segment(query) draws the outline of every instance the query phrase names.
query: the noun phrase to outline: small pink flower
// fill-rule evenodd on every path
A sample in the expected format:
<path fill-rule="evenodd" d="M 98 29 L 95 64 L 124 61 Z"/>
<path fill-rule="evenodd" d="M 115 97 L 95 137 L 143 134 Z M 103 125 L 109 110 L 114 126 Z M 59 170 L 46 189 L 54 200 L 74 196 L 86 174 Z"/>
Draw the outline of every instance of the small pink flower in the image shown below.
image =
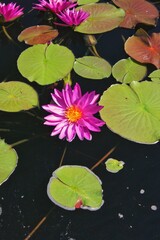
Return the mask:
<path fill-rule="evenodd" d="M 47 105 L 41 106 L 51 114 L 47 116 L 46 115 L 44 125 L 55 126 L 54 130 L 52 131 L 51 136 L 59 135 L 59 139 L 65 139 L 70 142 L 74 139 L 77 134 L 80 140 L 86 139 L 91 141 L 92 137 L 90 131 L 96 132 L 100 132 L 100 127 L 106 124 L 101 120 L 93 116 L 96 113 L 100 111 L 104 107 L 97 105 L 96 101 L 99 99 L 99 94 L 95 94 L 95 90 L 89 93 L 88 92 L 82 95 L 81 90 L 79 84 L 76 84 L 73 90 L 68 83 L 61 92 L 54 88 L 54 94 L 51 94 L 53 101 L 54 102 Z"/>
<path fill-rule="evenodd" d="M 34 7 L 33 8 L 41 11 L 45 11 L 49 10 L 54 13 L 58 13 L 68 8 L 72 8 L 76 6 L 78 4 L 71 0 L 47 0 L 49 1 L 45 0 L 39 0 L 39 4 L 34 4 Z"/>
<path fill-rule="evenodd" d="M 23 8 L 19 8 L 21 7 L 19 5 L 15 5 L 17 4 L 12 2 L 8 4 L 2 3 L 0 3 L 0 15 L 2 15 L 2 22 L 8 22 L 12 21 L 16 19 L 22 15 L 23 15 Z"/>
<path fill-rule="evenodd" d="M 61 19 L 61 20 L 69 26 L 77 26 L 79 25 L 88 18 L 89 14 L 89 13 L 86 12 L 80 9 L 81 10 L 71 9 L 73 10 L 68 9 L 56 15 Z"/>

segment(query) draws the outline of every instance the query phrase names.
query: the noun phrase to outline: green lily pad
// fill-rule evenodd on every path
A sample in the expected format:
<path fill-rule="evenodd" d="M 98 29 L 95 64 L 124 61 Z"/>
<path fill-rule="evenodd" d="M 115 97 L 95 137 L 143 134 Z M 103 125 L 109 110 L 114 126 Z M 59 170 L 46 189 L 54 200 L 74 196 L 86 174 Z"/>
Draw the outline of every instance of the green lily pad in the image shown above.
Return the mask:
<path fill-rule="evenodd" d="M 53 175 L 50 180 L 48 185 L 47 190 L 48 195 L 52 202 L 54 202 L 54 203 L 62 208 L 69 210 L 74 210 L 77 208 L 79 208 L 91 210 L 97 210 L 101 207 L 103 203 L 102 196 L 102 191 L 101 182 L 100 180 L 92 171 L 85 167 L 79 166 L 75 166 L 67 165 L 59 168 L 53 172 Z"/>
<path fill-rule="evenodd" d="M 89 13 L 90 15 L 87 19 L 78 26 L 75 29 L 75 31 L 83 33 L 92 34 L 94 34 L 106 32 L 111 30 L 119 26 L 119 25 L 123 20 L 125 15 L 125 11 L 119 8 L 117 8 L 113 5 L 108 3 L 97 3 L 99 4 L 94 3 L 92 4 L 85 5 L 79 8 Z"/>
<path fill-rule="evenodd" d="M 11 146 L 6 143 L 5 142 L 4 140 L 0 139 L 0 185 L 8 179 L 11 174 L 12 174 L 15 169 L 17 165 L 18 157 L 16 152 Z"/>
<path fill-rule="evenodd" d="M 147 77 L 151 78 L 152 81 L 158 83 L 160 83 L 160 69 L 154 71 Z"/>
<path fill-rule="evenodd" d="M 48 46 L 43 44 L 39 44 L 29 48 L 22 52 L 18 59 L 18 68 L 21 74 L 30 81 L 35 81 L 41 85 L 45 85 L 53 83 L 64 78 L 72 69 L 74 61 L 74 56 L 73 54 L 67 47 L 61 46 L 57 44 L 51 44 Z"/>
<path fill-rule="evenodd" d="M 16 81 L 12 81 L 10 82 L 4 82 L 0 83 L 0 110 L 8 112 L 16 112 L 30 109 L 39 105 L 38 97 L 37 93 L 32 87 L 25 83 Z"/>
<path fill-rule="evenodd" d="M 77 3 L 78 1 L 78 5 L 83 5 L 87 4 L 94 3 L 98 2 L 100 0 L 78 0 Z"/>
<path fill-rule="evenodd" d="M 125 84 L 116 84 L 111 86 L 108 90 L 104 92 L 100 100 L 99 104 L 105 107 L 100 111 L 101 117 L 106 123 L 109 128 L 114 132 L 127 139 L 137 142 L 147 144 L 152 144 L 157 142 L 160 138 L 160 84 L 148 81 L 140 82 L 133 81 L 129 86 Z"/>
<path fill-rule="evenodd" d="M 115 64 L 112 69 L 112 74 L 115 79 L 120 82 L 125 83 L 131 83 L 133 81 L 140 81 L 146 76 L 147 72 L 147 67 L 141 64 L 136 62 L 130 58 L 126 59 L 122 59 Z"/>
<path fill-rule="evenodd" d="M 74 64 L 74 71 L 79 75 L 86 78 L 93 79 L 99 79 L 108 78 L 111 74 L 111 67 L 109 63 L 105 60 L 101 58 L 92 56 L 85 56 L 81 58 L 77 58 Z"/>
<path fill-rule="evenodd" d="M 123 169 L 124 165 L 124 162 L 123 161 L 119 161 L 115 159 L 111 158 L 109 158 L 105 163 L 107 171 L 111 172 L 112 173 L 116 173 Z"/>

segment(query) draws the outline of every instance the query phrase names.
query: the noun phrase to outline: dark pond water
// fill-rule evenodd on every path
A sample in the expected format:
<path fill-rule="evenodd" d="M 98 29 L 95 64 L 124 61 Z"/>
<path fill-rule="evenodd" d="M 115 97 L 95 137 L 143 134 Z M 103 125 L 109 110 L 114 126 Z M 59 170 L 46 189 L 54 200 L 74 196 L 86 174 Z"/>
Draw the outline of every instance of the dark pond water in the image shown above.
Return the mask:
<path fill-rule="evenodd" d="M 52 210 L 46 220 L 36 232 L 31 239 L 36 240 L 150 240 L 160 240 L 160 158 L 159 143 L 152 145 L 148 145 L 138 144 L 124 139 L 113 133 L 104 126 L 101 133 L 93 134 L 93 141 L 89 142 L 75 140 L 71 143 L 67 144 L 67 150 L 63 164 L 73 164 L 84 165 L 90 167 L 99 159 L 109 151 L 113 146 L 118 145 L 112 156 L 125 162 L 125 166 L 123 170 L 115 175 L 105 171 L 104 163 L 95 169 L 95 173 L 102 179 L 104 192 L 104 198 L 105 202 L 102 208 L 98 211 L 92 212 L 79 210 L 72 212 L 67 211 L 53 205 L 47 196 L 46 191 L 46 187 L 49 179 L 53 171 L 59 166 L 59 162 L 67 142 L 58 140 L 56 137 L 51 138 L 49 135 L 51 129 L 43 126 L 42 122 L 31 116 L 22 112 L 17 114 L 0 112 L 0 128 L 10 129 L 10 132 L 0 132 L 0 136 L 5 139 L 7 143 L 13 143 L 25 138 L 32 138 L 29 142 L 23 144 L 15 147 L 19 157 L 19 161 L 18 166 L 8 181 L 0 187 L 0 240 L 23 240 L 52 208 Z M 0 33 L 0 81 L 6 80 L 16 80 L 25 81 L 18 72 L 16 66 L 16 59 L 25 46 L 22 44 L 18 46 L 11 43 Z M 102 35 L 97 46 L 98 53 L 112 64 L 126 56 L 123 50 L 123 42 L 121 35 L 127 37 L 133 34 L 133 30 L 116 29 Z M 79 82 L 84 92 L 96 89 L 101 95 L 115 80 L 111 78 L 100 81 L 84 80 L 74 74 L 73 80 Z M 33 12 L 24 17 L 21 22 L 13 26 L 10 30 L 10 34 L 15 38 L 23 28 L 31 25 L 40 23 L 40 19 Z M 77 56 L 83 56 L 86 50 L 79 36 L 76 36 L 74 40 L 70 45 Z M 34 84 L 32 85 L 39 91 L 41 104 L 50 100 L 49 91 L 44 96 L 41 87 Z M 23 6 L 27 5 L 28 10 L 31 8 L 33 1 L 26 1 L 20 0 L 16 1 Z M 37 111 L 39 115 L 46 114 L 41 110 Z M 156 31 L 160 31 L 160 25 L 158 25 Z"/>

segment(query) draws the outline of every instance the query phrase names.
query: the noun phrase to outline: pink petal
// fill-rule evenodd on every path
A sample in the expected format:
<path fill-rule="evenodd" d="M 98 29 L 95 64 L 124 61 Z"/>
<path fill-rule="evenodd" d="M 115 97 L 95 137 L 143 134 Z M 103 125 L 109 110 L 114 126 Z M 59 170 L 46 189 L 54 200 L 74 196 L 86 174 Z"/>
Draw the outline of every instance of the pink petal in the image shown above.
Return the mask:
<path fill-rule="evenodd" d="M 59 97 L 54 94 L 51 94 L 53 100 L 58 106 L 63 107 L 64 107 L 65 109 L 66 105 L 63 99 Z"/>
<path fill-rule="evenodd" d="M 88 121 L 84 119 L 79 120 L 81 121 L 82 125 L 90 130 L 95 132 L 99 132 L 100 130 L 101 129 L 97 126 L 93 125 Z"/>
<path fill-rule="evenodd" d="M 83 129 L 80 125 L 76 125 L 75 128 L 77 135 L 81 141 L 82 140 L 84 139 L 83 133 Z"/>
<path fill-rule="evenodd" d="M 48 121 L 62 121 L 64 118 L 60 116 L 56 116 L 52 114 L 47 116 L 44 118 L 44 119 Z"/>
<path fill-rule="evenodd" d="M 62 129 L 57 129 L 59 130 L 53 130 L 51 134 L 51 136 L 54 136 L 59 134 L 61 130 Z"/>
<path fill-rule="evenodd" d="M 73 90 L 72 100 L 74 103 L 77 99 L 81 98 L 82 95 L 81 90 L 81 89 L 78 83 L 77 82 Z"/>
<path fill-rule="evenodd" d="M 69 84 L 67 84 L 65 89 L 62 90 L 63 98 L 66 105 L 66 106 L 70 107 L 72 104 L 72 90 Z"/>
<path fill-rule="evenodd" d="M 55 130 L 59 129 L 60 127 L 62 130 L 63 127 L 68 126 L 68 121 L 66 119 L 58 123 L 56 127 L 55 126 Z"/>
<path fill-rule="evenodd" d="M 85 139 L 86 138 L 88 140 L 92 140 L 92 136 L 88 130 L 87 128 L 84 128 L 83 134 Z"/>
<path fill-rule="evenodd" d="M 57 126 L 55 125 L 59 124 L 59 120 L 58 122 L 56 121 L 52 122 L 46 121 L 45 120 L 44 125 L 53 126 Z"/>
<path fill-rule="evenodd" d="M 67 127 L 69 126 L 64 126 L 61 130 L 59 137 L 59 139 L 62 139 L 66 137 Z"/>
<path fill-rule="evenodd" d="M 75 127 L 74 124 L 70 124 L 67 129 L 66 133 L 67 139 L 67 141 L 71 142 L 75 137 L 76 135 Z"/>
<path fill-rule="evenodd" d="M 87 115 L 85 116 L 89 115 L 94 114 L 100 111 L 103 107 L 101 106 L 93 105 L 90 105 L 86 106 L 84 109 L 83 107 L 84 113 L 84 115 Z"/>
<path fill-rule="evenodd" d="M 51 113 L 55 113 L 59 115 L 62 115 L 63 116 L 65 111 L 64 110 L 63 108 L 57 106 L 52 104 L 50 104 L 42 106 L 43 109 Z"/>

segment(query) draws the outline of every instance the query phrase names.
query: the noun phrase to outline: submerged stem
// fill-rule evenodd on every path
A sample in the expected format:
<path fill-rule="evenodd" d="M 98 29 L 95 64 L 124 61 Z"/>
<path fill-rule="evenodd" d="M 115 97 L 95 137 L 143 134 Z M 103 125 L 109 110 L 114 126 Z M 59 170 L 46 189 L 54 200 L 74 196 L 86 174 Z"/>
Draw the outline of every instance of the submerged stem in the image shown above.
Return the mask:
<path fill-rule="evenodd" d="M 117 146 L 114 146 L 111 150 L 104 155 L 97 163 L 90 168 L 92 170 L 93 170 L 101 164 L 111 153 L 115 150 Z"/>
<path fill-rule="evenodd" d="M 39 120 L 44 121 L 44 119 L 40 117 L 35 114 L 28 111 L 25 111 L 26 114 L 27 112 L 27 114 L 36 118 Z"/>
<path fill-rule="evenodd" d="M 21 144 L 26 142 L 30 140 L 31 139 L 23 139 L 21 140 L 16 142 L 12 144 L 11 143 L 11 147 L 14 147 Z"/>
<path fill-rule="evenodd" d="M 12 130 L 8 129 L 0 129 L 0 132 L 10 132 Z"/>

